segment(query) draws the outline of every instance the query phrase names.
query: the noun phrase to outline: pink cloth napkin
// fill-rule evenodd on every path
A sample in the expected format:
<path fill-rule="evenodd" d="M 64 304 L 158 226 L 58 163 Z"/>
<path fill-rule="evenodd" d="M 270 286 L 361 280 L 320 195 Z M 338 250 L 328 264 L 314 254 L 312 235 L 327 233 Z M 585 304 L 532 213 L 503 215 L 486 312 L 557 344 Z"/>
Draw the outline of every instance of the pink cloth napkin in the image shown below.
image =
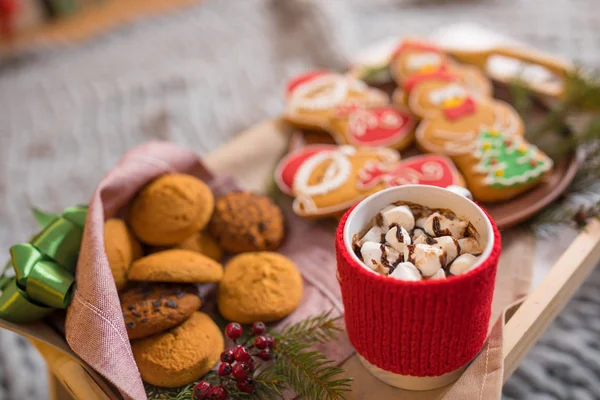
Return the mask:
<path fill-rule="evenodd" d="M 91 199 L 76 274 L 77 286 L 66 319 L 66 338 L 73 351 L 117 388 L 125 399 L 146 399 L 144 387 L 131 350 L 115 285 L 104 249 L 103 234 L 103 224 L 105 219 L 113 216 L 127 204 L 143 186 L 161 174 L 172 172 L 182 172 L 197 176 L 209 184 L 217 196 L 239 188 L 234 181 L 226 177 L 214 177 L 193 153 L 172 143 L 162 142 L 151 142 L 130 150 L 113 169 L 100 181 Z M 286 214 L 287 234 L 285 242 L 279 251 L 293 260 L 299 268 L 304 278 L 304 290 L 301 303 L 296 311 L 279 324 L 284 325 L 332 309 L 335 315 L 342 315 L 343 311 L 340 291 L 335 272 L 336 266 L 334 250 L 334 229 L 323 223 L 301 219 L 290 212 L 291 207 L 283 207 Z M 346 336 L 342 335 L 339 340 L 320 347 L 329 357 L 341 363 L 352 354 L 352 348 Z M 209 303 L 201 310 L 210 313 L 215 312 L 214 304 Z"/>

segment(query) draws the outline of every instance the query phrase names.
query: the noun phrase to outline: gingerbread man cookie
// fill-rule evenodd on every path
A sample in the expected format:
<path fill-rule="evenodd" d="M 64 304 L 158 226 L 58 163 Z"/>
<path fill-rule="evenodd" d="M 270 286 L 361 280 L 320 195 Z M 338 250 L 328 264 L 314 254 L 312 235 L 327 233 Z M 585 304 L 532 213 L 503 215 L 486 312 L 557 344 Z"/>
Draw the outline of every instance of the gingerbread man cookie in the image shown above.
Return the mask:
<path fill-rule="evenodd" d="M 401 161 L 397 152 L 386 148 L 356 148 L 349 146 L 323 146 L 316 145 L 306 147 L 285 157 L 278 166 L 275 173 L 275 179 L 282 191 L 293 194 L 295 198 L 293 208 L 298 215 L 309 217 L 322 217 L 336 215 L 356 204 L 369 195 L 388 187 L 405 184 L 426 184 L 444 187 L 464 184 L 463 180 L 450 159 L 444 156 L 428 155 L 413 157 Z"/>
<path fill-rule="evenodd" d="M 545 174 L 552 168 L 552 160 L 534 146 L 526 142 L 523 138 L 524 128 L 522 120 L 510 105 L 494 99 L 474 96 L 454 75 L 444 72 L 439 72 L 432 74 L 414 76 L 405 82 L 405 91 L 408 95 L 407 102 L 412 111 L 423 119 L 416 132 L 417 144 L 423 151 L 449 155 L 464 175 L 469 189 L 477 200 L 487 202 L 495 202 L 509 199 L 540 183 Z"/>
<path fill-rule="evenodd" d="M 417 75 L 430 74 L 442 71 L 450 72 L 457 76 L 461 83 L 475 94 L 490 97 L 492 96 L 492 86 L 490 81 L 478 67 L 458 64 L 436 46 L 427 42 L 418 40 L 405 40 L 399 46 L 393 54 L 390 69 L 392 75 L 396 82 L 400 85 L 413 76 Z"/>
<path fill-rule="evenodd" d="M 329 126 L 329 121 L 337 107 L 352 104 L 361 104 L 367 106 L 378 106 L 388 104 L 390 99 L 383 91 L 369 87 L 363 82 L 352 77 L 327 71 L 314 71 L 300 76 L 289 82 L 287 89 L 287 96 L 284 117 L 291 124 L 303 128 L 326 130 Z"/>
<path fill-rule="evenodd" d="M 390 105 L 375 107 L 365 107 L 361 105 L 352 105 L 344 107 L 338 107 L 330 122 L 330 132 L 338 144 L 347 144 L 362 147 L 390 147 L 399 150 L 403 150 L 411 144 L 414 138 L 414 129 L 416 125 L 416 118 L 409 112 Z"/>

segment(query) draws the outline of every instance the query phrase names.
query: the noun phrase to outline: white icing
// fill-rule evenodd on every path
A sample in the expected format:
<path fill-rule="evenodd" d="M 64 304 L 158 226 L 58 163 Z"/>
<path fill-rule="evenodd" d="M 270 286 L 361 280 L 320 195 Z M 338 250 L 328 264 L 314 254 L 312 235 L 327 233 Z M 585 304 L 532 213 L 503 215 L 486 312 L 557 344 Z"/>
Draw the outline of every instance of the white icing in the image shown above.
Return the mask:
<path fill-rule="evenodd" d="M 482 250 L 482 249 L 479 243 L 475 238 L 471 237 L 468 237 L 457 240 L 460 247 L 461 253 L 462 254 L 468 253 L 472 254 L 477 255 L 481 254 Z"/>
<path fill-rule="evenodd" d="M 429 216 L 425 223 L 424 229 L 430 236 L 436 237 L 436 235 L 433 226 L 434 220 L 437 219 L 439 223 L 439 227 L 442 232 L 448 231 L 450 235 L 457 239 L 464 237 L 464 234 L 468 225 L 467 221 L 463 221 L 458 219 L 451 220 L 437 212 L 435 212 Z"/>
<path fill-rule="evenodd" d="M 436 242 L 433 246 L 445 251 L 446 257 L 445 265 L 447 265 L 453 261 L 458 255 L 458 241 L 450 236 L 443 236 L 435 239 Z"/>
<path fill-rule="evenodd" d="M 289 106 L 293 109 L 319 110 L 330 109 L 342 103 L 347 97 L 350 87 L 350 83 L 349 79 L 343 76 L 335 74 L 329 74 L 317 77 L 301 84 L 293 91 L 289 100 Z M 316 93 L 314 97 L 309 96 Z"/>
<path fill-rule="evenodd" d="M 409 231 L 414 228 L 415 220 L 413 215 L 409 207 L 405 206 L 397 206 L 383 212 L 380 212 L 383 220 L 384 228 L 388 228 L 394 224 L 400 225 L 404 228 Z"/>
<path fill-rule="evenodd" d="M 417 244 L 415 245 L 407 245 L 404 249 L 404 260 L 412 262 L 419 270 L 423 276 L 428 277 L 433 275 L 442 267 L 442 263 L 445 257 L 445 252 L 438 248 L 425 244 Z"/>
<path fill-rule="evenodd" d="M 419 271 L 415 266 L 415 265 L 410 262 L 400 262 L 389 276 L 396 279 L 400 280 L 411 281 L 419 281 L 422 279 L 421 275 Z"/>
<path fill-rule="evenodd" d="M 348 181 L 352 170 L 352 166 L 348 158 L 340 151 L 328 151 L 315 154 L 307 159 L 299 168 L 294 178 L 293 188 L 295 193 L 299 195 L 307 195 L 311 196 L 325 194 L 337 189 Z M 314 184 L 309 184 L 310 177 L 316 168 L 324 162 L 331 160 L 331 163 L 326 170 L 324 178 L 321 182 Z"/>
<path fill-rule="evenodd" d="M 471 254 L 466 253 L 459 256 L 453 262 L 450 267 L 450 273 L 454 275 L 459 275 L 467 272 L 471 270 L 478 259 L 479 258 Z"/>
<path fill-rule="evenodd" d="M 439 269 L 436 273 L 429 278 L 430 279 L 446 279 L 446 274 L 444 270 L 443 269 Z"/>
<path fill-rule="evenodd" d="M 465 88 L 461 85 L 457 83 L 451 83 L 439 89 L 431 91 L 428 97 L 430 102 L 436 105 L 440 105 L 446 101 L 454 98 L 461 99 L 466 98 L 467 92 Z"/>
<path fill-rule="evenodd" d="M 418 70 L 424 67 L 440 65 L 442 63 L 442 59 L 440 54 L 436 52 L 425 52 L 423 53 L 411 54 L 407 57 L 406 66 L 412 70 Z"/>
<path fill-rule="evenodd" d="M 406 229 L 402 227 L 398 228 L 398 226 L 394 226 L 386 233 L 385 238 L 386 242 L 392 247 L 398 251 L 402 252 L 405 246 L 411 244 L 411 239 L 409 234 Z M 398 229 L 400 229 L 402 241 L 398 241 L 397 235 Z"/>
<path fill-rule="evenodd" d="M 368 241 L 373 242 L 381 242 L 382 234 L 383 236 L 384 232 L 382 228 L 378 226 L 373 226 L 372 228 L 368 230 L 366 234 L 357 242 L 359 246 Z"/>

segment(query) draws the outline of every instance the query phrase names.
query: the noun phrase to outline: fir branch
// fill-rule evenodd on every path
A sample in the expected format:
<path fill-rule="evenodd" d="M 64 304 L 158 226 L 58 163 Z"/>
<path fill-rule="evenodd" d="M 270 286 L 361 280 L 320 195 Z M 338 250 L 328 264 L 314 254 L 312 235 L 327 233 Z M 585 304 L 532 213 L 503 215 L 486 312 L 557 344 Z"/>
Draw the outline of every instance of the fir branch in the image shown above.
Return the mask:
<path fill-rule="evenodd" d="M 275 336 L 280 341 L 293 341 L 304 344 L 314 344 L 327 342 L 336 338 L 337 334 L 343 330 L 338 323 L 342 316 L 334 317 L 331 316 L 333 309 L 321 314 L 305 319 L 287 327 L 280 334 Z"/>
<path fill-rule="evenodd" d="M 148 400 L 191 400 L 193 397 L 193 388 L 196 382 L 194 382 L 179 388 L 162 388 L 151 385 L 147 383 L 144 383 L 145 389 L 147 396 Z"/>
<path fill-rule="evenodd" d="M 530 120 L 534 104 L 532 93 L 523 79 L 517 77 L 510 82 L 509 87 L 511 103 L 522 118 L 525 124 Z"/>
<path fill-rule="evenodd" d="M 350 385 L 352 379 L 338 377 L 344 370 L 333 365 L 333 361 L 328 359 L 321 352 L 309 350 L 309 345 L 287 339 L 279 343 L 275 351 L 277 362 L 274 367 L 277 372 L 286 378 L 287 383 L 299 397 L 304 399 L 325 400 L 345 399 L 344 394 L 351 390 Z"/>

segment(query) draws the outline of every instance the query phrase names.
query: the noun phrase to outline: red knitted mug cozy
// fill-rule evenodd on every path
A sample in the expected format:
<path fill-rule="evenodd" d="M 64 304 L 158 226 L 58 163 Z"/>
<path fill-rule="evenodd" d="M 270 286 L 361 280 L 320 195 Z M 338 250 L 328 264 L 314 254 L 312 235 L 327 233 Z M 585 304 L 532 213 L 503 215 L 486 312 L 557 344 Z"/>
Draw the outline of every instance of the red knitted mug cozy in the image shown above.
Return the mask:
<path fill-rule="evenodd" d="M 401 281 L 369 272 L 355 260 L 345 247 L 342 232 L 352 208 L 341 219 L 336 235 L 336 248 L 338 273 L 345 311 L 345 320 L 348 336 L 356 351 L 370 363 L 384 370 L 398 374 L 423 377 L 438 376 L 458 369 L 472 360 L 482 347 L 487 335 L 497 267 L 501 249 L 501 239 L 497 227 L 486 212 L 493 229 L 494 246 L 491 253 L 480 266 L 469 272 L 449 279 L 414 282 Z"/>

